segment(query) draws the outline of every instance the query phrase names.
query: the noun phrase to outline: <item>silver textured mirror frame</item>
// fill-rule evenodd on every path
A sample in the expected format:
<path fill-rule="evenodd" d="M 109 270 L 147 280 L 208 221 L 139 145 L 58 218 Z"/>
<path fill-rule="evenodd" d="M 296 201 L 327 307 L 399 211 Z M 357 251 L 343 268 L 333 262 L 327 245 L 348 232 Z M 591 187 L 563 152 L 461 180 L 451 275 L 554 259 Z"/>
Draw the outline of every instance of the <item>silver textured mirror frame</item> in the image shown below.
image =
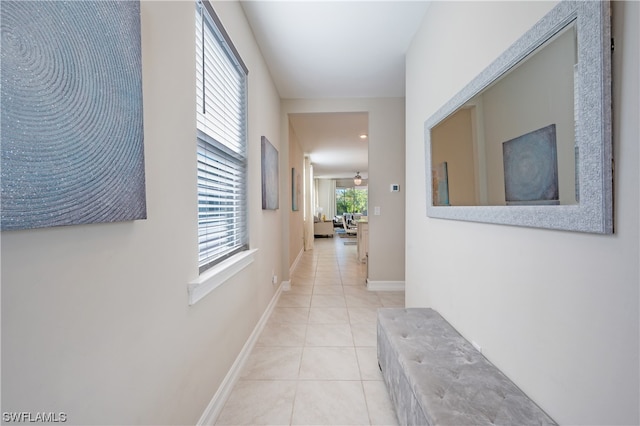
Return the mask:
<path fill-rule="evenodd" d="M 426 186 L 427 216 L 437 218 L 606 234 L 613 233 L 613 170 L 611 115 L 611 34 L 609 1 L 562 1 L 472 81 L 425 122 Z M 575 116 L 575 144 L 578 149 L 577 170 L 579 193 L 579 203 L 574 205 L 538 206 L 433 206 L 432 201 L 431 151 L 430 130 L 523 60 L 531 53 L 573 21 L 577 24 L 578 68 L 575 84 L 574 104 Z"/>

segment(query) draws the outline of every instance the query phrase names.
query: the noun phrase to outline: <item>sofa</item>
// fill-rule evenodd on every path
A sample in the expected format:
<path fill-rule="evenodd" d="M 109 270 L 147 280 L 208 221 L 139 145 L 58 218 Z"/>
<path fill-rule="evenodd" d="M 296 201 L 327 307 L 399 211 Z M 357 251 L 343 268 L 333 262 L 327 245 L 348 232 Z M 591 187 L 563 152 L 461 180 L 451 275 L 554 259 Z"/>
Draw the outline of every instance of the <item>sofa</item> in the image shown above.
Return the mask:
<path fill-rule="evenodd" d="M 321 236 L 334 237 L 334 227 L 332 221 L 315 221 L 314 224 L 314 236 Z"/>

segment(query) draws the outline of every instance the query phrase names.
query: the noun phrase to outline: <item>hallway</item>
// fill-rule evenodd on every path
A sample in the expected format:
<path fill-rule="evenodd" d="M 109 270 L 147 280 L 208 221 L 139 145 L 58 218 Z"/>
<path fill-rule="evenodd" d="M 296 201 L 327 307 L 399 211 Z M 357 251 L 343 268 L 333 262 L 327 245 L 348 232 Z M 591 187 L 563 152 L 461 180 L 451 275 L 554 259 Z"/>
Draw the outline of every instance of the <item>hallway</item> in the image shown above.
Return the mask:
<path fill-rule="evenodd" d="M 280 299 L 250 356 L 238 381 L 217 421 L 218 425 L 264 424 L 295 425 L 393 425 L 397 423 L 377 362 L 376 347 L 376 312 L 379 307 L 404 307 L 404 292 L 370 292 L 365 288 L 366 266 L 356 261 L 356 245 L 350 244 L 354 239 L 337 237 L 315 240 L 315 249 L 304 253 L 291 279 L 291 291 L 282 292 Z"/>

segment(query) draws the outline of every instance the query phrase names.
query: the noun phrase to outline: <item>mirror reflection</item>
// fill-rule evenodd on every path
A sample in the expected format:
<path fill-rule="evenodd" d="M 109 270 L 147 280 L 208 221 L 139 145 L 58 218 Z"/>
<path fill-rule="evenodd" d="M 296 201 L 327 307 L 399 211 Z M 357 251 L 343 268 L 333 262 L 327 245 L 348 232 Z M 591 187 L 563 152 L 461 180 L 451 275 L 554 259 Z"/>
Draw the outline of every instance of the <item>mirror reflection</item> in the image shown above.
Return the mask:
<path fill-rule="evenodd" d="M 574 21 L 536 50 L 518 65 L 446 118 L 430 129 L 432 181 L 432 205 L 437 206 L 571 205 L 578 204 L 578 198 L 575 138 L 574 87 L 577 59 L 576 25 Z"/>

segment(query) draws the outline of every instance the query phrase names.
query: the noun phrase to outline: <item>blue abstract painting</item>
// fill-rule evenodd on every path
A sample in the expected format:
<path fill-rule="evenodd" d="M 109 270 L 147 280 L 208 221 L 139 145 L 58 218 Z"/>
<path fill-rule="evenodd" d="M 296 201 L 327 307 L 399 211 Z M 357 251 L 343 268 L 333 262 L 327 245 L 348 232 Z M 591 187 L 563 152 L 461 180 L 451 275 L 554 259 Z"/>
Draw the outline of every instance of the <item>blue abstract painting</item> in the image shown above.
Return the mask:
<path fill-rule="evenodd" d="M 435 206 L 450 206 L 448 179 L 448 167 L 447 162 L 442 162 L 432 169 L 432 198 L 433 196 L 432 204 Z"/>
<path fill-rule="evenodd" d="M 262 136 L 261 141 L 261 160 L 262 182 L 262 209 L 269 210 L 275 210 L 279 208 L 279 169 L 278 152 L 274 146 L 269 141 L 266 137 Z"/>
<path fill-rule="evenodd" d="M 503 143 L 504 178 L 505 182 L 505 197 L 507 205 L 530 205 L 559 204 L 559 192 L 556 135 L 556 128 L 555 123 L 545 127 L 523 135 Z"/>
<path fill-rule="evenodd" d="M 146 218 L 145 174 L 144 169 L 140 12 L 140 1 L 3 1 L 0 10 L 0 22 L 2 38 L 1 63 L 1 230 L 11 230 L 103 222 L 127 221 Z"/>
<path fill-rule="evenodd" d="M 299 211 L 299 201 L 301 198 L 301 188 L 302 186 L 300 173 L 294 168 L 292 168 L 291 181 L 292 179 L 292 211 Z"/>

